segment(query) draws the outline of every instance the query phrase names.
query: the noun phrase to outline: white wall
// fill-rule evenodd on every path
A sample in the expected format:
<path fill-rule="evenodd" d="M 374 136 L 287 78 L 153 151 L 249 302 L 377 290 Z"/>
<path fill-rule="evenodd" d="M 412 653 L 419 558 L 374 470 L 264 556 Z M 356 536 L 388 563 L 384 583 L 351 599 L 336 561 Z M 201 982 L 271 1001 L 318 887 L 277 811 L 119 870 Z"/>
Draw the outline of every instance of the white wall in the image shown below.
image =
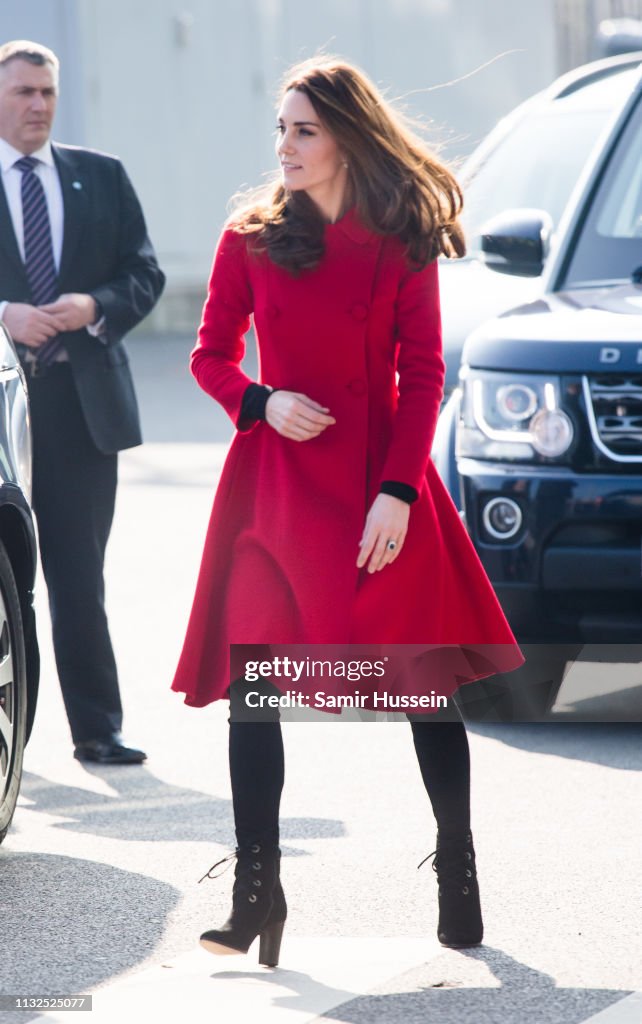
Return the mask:
<path fill-rule="evenodd" d="M 121 155 L 143 202 L 152 238 L 168 278 L 167 292 L 155 324 L 191 327 L 202 297 L 214 243 L 231 194 L 242 185 L 259 183 L 262 173 L 274 169 L 274 98 L 279 78 L 292 62 L 313 55 L 320 47 L 360 64 L 392 98 L 403 97 L 407 111 L 432 122 L 433 137 L 448 143 L 448 155 L 466 154 L 504 112 L 555 77 L 554 0 L 427 0 L 74 0 L 1 0 L 0 17 L 3 38 L 25 34 L 55 47 L 63 62 L 62 92 L 56 137 Z M 475 75 L 446 87 L 504 51 L 516 50 Z"/>
<path fill-rule="evenodd" d="M 81 56 L 82 46 L 78 34 L 79 27 L 76 12 L 77 0 L 0 0 L 0 43 L 15 39 L 26 39 L 39 42 L 53 49 L 61 61 L 65 83 L 65 97 L 59 105 L 56 121 L 57 136 L 62 140 L 80 142 L 85 128 L 82 123 L 82 105 L 73 100 L 80 95 L 83 89 Z"/>

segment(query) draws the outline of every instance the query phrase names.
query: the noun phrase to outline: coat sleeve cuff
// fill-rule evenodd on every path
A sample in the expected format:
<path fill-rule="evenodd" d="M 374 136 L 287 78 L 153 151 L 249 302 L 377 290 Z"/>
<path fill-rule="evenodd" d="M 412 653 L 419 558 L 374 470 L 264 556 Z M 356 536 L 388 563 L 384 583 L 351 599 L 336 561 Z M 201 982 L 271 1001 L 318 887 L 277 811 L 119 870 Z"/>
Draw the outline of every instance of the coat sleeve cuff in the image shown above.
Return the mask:
<path fill-rule="evenodd" d="M 246 389 L 243 395 L 238 421 L 237 429 L 242 431 L 248 429 L 251 423 L 258 420 L 265 421 L 266 417 L 265 413 L 267 401 L 271 394 L 276 390 L 268 386 L 255 383 L 251 383 Z"/>
<path fill-rule="evenodd" d="M 265 420 L 265 408 L 267 400 L 271 392 L 267 386 L 256 383 L 251 383 L 246 389 L 243 395 L 239 417 L 239 421 L 254 420 Z"/>
<path fill-rule="evenodd" d="M 380 489 L 380 493 L 388 494 L 405 502 L 411 504 L 417 500 L 419 495 L 416 489 L 410 485 L 397 481 L 387 480 L 382 482 Z"/>

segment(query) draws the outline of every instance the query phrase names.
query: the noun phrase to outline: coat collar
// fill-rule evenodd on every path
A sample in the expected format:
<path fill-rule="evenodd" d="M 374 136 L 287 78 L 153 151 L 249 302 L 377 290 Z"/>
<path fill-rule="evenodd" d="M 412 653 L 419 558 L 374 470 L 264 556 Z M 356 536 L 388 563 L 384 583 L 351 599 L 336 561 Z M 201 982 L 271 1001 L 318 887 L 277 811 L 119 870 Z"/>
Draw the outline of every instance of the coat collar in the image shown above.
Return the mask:
<path fill-rule="evenodd" d="M 352 206 L 346 212 L 341 219 L 331 224 L 328 224 L 326 230 L 332 231 L 336 230 L 340 231 L 353 241 L 361 245 L 369 244 L 377 240 L 379 237 L 376 233 L 365 226 L 357 214 L 356 207 Z"/>

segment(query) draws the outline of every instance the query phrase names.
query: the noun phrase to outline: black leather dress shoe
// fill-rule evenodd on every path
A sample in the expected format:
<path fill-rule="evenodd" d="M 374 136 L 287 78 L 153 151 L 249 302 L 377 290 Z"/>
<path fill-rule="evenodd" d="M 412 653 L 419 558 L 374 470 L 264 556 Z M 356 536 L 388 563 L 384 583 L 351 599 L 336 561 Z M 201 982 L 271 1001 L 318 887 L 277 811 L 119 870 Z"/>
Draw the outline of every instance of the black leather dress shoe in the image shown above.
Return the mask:
<path fill-rule="evenodd" d="M 80 761 L 104 764 L 139 764 L 145 761 L 147 756 L 143 751 L 123 745 L 119 737 L 113 737 L 106 739 L 97 739 L 75 744 L 74 757 Z"/>

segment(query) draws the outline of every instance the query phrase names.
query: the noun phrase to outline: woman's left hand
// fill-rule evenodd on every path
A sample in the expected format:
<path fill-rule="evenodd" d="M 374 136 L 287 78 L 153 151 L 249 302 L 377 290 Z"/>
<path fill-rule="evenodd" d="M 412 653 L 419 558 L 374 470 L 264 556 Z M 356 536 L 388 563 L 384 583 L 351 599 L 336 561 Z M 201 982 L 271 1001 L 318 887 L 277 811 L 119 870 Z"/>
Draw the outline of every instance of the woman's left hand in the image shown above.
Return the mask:
<path fill-rule="evenodd" d="M 369 558 L 368 571 L 372 573 L 381 569 L 392 562 L 398 557 L 406 536 L 410 511 L 409 504 L 388 494 L 379 493 L 374 501 L 367 516 L 363 535 L 360 544 L 360 553 L 356 563 L 358 568 L 365 566 Z M 390 542 L 394 542 L 394 549 L 388 546 Z"/>

